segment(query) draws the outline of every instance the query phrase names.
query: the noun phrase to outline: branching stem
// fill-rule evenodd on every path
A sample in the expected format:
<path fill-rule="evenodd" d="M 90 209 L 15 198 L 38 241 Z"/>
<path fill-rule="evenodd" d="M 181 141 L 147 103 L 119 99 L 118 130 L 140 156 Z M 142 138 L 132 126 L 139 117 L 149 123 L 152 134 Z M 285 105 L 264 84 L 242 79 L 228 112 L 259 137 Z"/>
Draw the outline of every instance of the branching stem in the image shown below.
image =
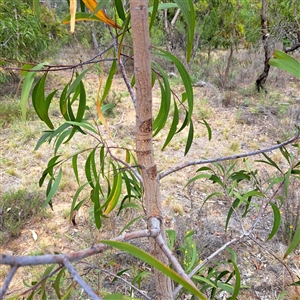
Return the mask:
<path fill-rule="evenodd" d="M 192 161 L 189 161 L 180 165 L 176 166 L 173 167 L 159 174 L 159 179 L 161 179 L 173 173 L 190 166 L 197 165 L 212 163 L 224 161 L 232 160 L 240 158 L 248 157 L 268 152 L 281 148 L 296 141 L 300 136 L 298 130 L 297 131 L 297 135 L 281 143 L 274 146 L 273 146 L 259 150 L 248 152 L 246 153 L 227 156 L 216 158 L 208 159 L 204 159 Z"/>
<path fill-rule="evenodd" d="M 98 245 L 93 245 L 89 248 L 79 251 L 71 253 L 54 255 L 28 256 L 17 256 L 7 255 L 0 252 L 0 265 L 10 265 L 11 268 L 4 282 L 4 284 L 0 290 L 0 299 L 2 299 L 6 293 L 8 287 L 14 276 L 16 272 L 19 267 L 38 265 L 51 264 L 58 264 L 63 265 L 67 268 L 74 278 L 84 289 L 89 295 L 91 291 L 85 289 L 86 283 L 83 285 L 79 275 L 70 262 L 75 262 L 87 257 L 103 252 L 109 248 L 109 245 L 100 244 L 96 244 Z M 159 230 L 150 229 L 152 230 L 140 230 L 129 233 L 125 233 L 113 239 L 113 240 L 117 241 L 121 241 L 125 242 L 134 239 L 146 237 L 155 237 L 159 234 Z M 99 297 L 97 298 L 91 298 L 94 299 L 100 299 Z"/>

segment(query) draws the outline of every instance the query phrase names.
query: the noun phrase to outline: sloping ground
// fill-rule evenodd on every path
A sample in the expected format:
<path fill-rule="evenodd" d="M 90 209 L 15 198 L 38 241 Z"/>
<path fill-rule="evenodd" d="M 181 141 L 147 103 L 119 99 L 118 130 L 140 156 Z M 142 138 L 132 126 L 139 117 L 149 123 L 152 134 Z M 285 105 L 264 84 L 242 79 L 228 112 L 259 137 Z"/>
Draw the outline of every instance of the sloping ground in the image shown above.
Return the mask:
<path fill-rule="evenodd" d="M 242 89 L 238 92 L 232 91 L 222 95 L 223 106 L 219 99 L 219 93 L 212 87 L 195 87 L 195 141 L 188 155 L 184 157 L 182 147 L 184 147 L 186 132 L 177 136 L 163 152 L 159 151 L 163 144 L 167 131 L 158 134 L 155 138 L 156 153 L 160 170 L 167 169 L 184 161 L 190 161 L 204 157 L 209 158 L 261 149 L 293 135 L 295 118 L 300 108 L 299 81 L 289 83 L 287 91 L 275 89 L 267 95 L 259 95 L 252 89 Z M 18 255 L 36 255 L 48 253 L 68 252 L 84 249 L 100 239 L 114 237 L 135 212 L 120 216 L 117 220 L 107 219 L 101 230 L 96 230 L 92 221 L 91 209 L 88 202 L 78 213 L 76 228 L 70 223 L 68 213 L 76 188 L 76 184 L 71 169 L 64 171 L 62 187 L 53 199 L 54 211 L 47 207 L 48 215 L 42 220 L 28 219 L 18 238 L 7 240 L 0 245 L 0 252 Z M 168 228 L 177 230 L 179 240 L 191 229 L 195 230 L 194 236 L 199 250 L 199 259 L 203 259 L 241 232 L 238 218 L 233 218 L 228 231 L 224 233 L 224 225 L 230 204 L 223 199 L 213 198 L 202 208 L 203 201 L 215 187 L 202 180 L 185 188 L 188 179 L 195 175 L 196 167 L 191 167 L 162 179 L 162 193 L 164 200 L 165 221 Z M 231 246 L 239 256 L 238 262 L 242 276 L 242 283 L 245 287 L 239 299 L 278 299 L 281 290 L 289 291 L 284 299 L 296 299 L 295 290 L 287 286 L 291 279 L 285 267 L 269 253 L 282 257 L 286 249 L 282 239 L 283 232 L 267 244 L 264 241 L 271 229 L 272 215 L 270 211 L 256 232 L 256 237 L 267 250 L 260 247 L 253 241 L 249 240 Z M 16 121 L 0 132 L 1 163 L 0 167 L 1 183 L 1 193 L 9 192 L 23 188 L 30 190 L 38 190 L 38 180 L 49 159 L 53 155 L 49 145 L 43 145 L 38 151 L 33 151 L 38 139 L 46 128 L 40 121 L 34 120 L 26 123 Z M 116 108 L 107 116 L 114 139 L 111 143 L 126 147 L 133 147 L 135 113 L 121 78 L 115 78 L 108 102 L 116 103 Z M 136 275 L 138 269 L 149 270 L 145 265 L 122 253 L 115 255 L 113 251 L 95 258 L 91 258 L 89 262 L 115 272 L 128 268 L 129 277 Z M 28 283 L 39 278 L 43 272 L 43 267 L 20 269 L 10 288 L 10 296 L 24 290 L 23 279 Z M 104 273 L 96 275 L 91 275 L 94 287 L 110 290 L 117 288 L 111 276 Z M 66 156 L 94 141 L 84 140 L 79 135 L 62 150 Z M 285 263 L 289 266 L 295 277 L 300 275 L 300 253 L 296 251 Z M 89 101 L 92 108 L 98 77 L 92 74 L 86 80 L 85 84 L 89 94 Z M 61 86 L 68 78 L 68 74 L 63 75 L 53 75 L 51 86 Z M 200 122 L 204 117 L 210 125 L 213 132 L 212 141 L 208 141 L 206 128 Z M 79 289 L 71 295 L 71 299 L 86 299 Z M 8 268 L 0 266 L 0 286 L 4 279 Z M 155 109 L 158 109 L 159 91 L 156 86 L 153 93 L 155 100 Z M 152 281 L 150 278 L 144 281 L 141 289 L 147 290 Z M 223 252 L 213 260 L 228 259 L 227 254 Z M 128 291 L 129 287 L 122 283 L 119 291 L 124 292 Z M 244 227 L 251 226 L 251 218 L 245 220 Z M 271 156 L 283 163 L 275 151 Z M 53 116 L 58 115 L 54 106 L 51 112 Z M 177 84 L 172 89 L 178 91 L 182 88 Z M 223 293 L 218 299 L 225 299 L 227 293 Z M 141 221 L 137 226 L 145 226 L 145 222 Z M 4 222 L 8 212 L 4 209 Z M 102 133 L 107 136 L 104 127 Z M 262 172 L 269 172 L 265 167 Z M 137 244 L 144 243 L 147 248 L 146 242 L 142 241 Z"/>

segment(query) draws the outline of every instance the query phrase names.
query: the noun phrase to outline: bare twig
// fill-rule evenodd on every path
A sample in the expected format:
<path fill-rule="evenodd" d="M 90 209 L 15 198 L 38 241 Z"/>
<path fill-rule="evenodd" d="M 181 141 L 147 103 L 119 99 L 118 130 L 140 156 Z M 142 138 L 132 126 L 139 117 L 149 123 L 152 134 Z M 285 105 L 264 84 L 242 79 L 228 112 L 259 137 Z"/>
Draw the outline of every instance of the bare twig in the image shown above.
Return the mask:
<path fill-rule="evenodd" d="M 168 247 L 165 242 L 161 234 L 159 234 L 156 238 L 155 237 L 156 241 L 162 250 L 168 258 L 172 265 L 175 271 L 183 278 L 192 285 L 195 286 L 193 282 L 188 275 L 187 275 L 182 267 L 172 252 Z"/>
<path fill-rule="evenodd" d="M 262 218 L 265 213 L 268 206 L 270 202 L 274 199 L 280 191 L 284 184 L 284 180 L 283 182 L 279 184 L 279 185 L 273 194 L 267 201 L 263 201 L 262 206 L 261 204 L 260 210 L 258 216 L 252 226 L 250 230 L 251 233 L 256 227 Z"/>
<path fill-rule="evenodd" d="M 105 59 L 100 59 L 92 61 L 82 62 L 77 64 L 64 66 L 62 67 L 52 66 L 48 66 L 46 65 L 44 66 L 48 68 L 46 69 L 35 70 L 29 69 L 31 70 L 26 70 L 26 72 L 39 72 L 37 73 L 46 72 L 51 72 L 62 71 L 66 70 L 75 69 L 79 67 L 81 67 L 85 65 L 93 64 L 106 61 L 114 61 L 118 59 L 114 58 L 103 58 Z M 18 71 L 19 70 L 23 71 L 25 70 L 21 68 L 9 67 L 3 67 L 3 69 L 8 70 L 14 70 Z"/>
<path fill-rule="evenodd" d="M 3 299 L 4 295 L 5 295 L 10 283 L 16 272 L 18 268 L 18 266 L 17 265 L 10 267 L 9 273 L 8 273 L 4 283 L 0 291 L 0 299 Z"/>
<path fill-rule="evenodd" d="M 298 139 L 299 139 L 299 133 L 297 129 L 297 135 L 293 137 L 282 143 L 266 148 L 259 150 L 248 152 L 243 154 L 239 154 L 228 156 L 221 157 L 217 158 L 208 159 L 204 159 L 192 161 L 187 162 L 177 166 L 175 166 L 159 174 L 159 179 L 161 179 L 173 173 L 190 166 L 204 164 L 218 162 L 236 159 L 246 157 L 252 156 L 263 153 L 272 151 L 283 147 L 294 142 Z"/>
<path fill-rule="evenodd" d="M 208 257 L 203 260 L 200 264 L 196 266 L 188 276 L 190 278 L 194 275 L 206 264 L 214 257 L 224 250 L 230 245 L 234 243 L 238 242 L 245 237 L 250 237 L 253 241 L 253 238 L 251 238 L 251 235 L 257 226 L 259 222 L 262 218 L 266 210 L 268 205 L 276 196 L 279 192 L 281 188 L 284 183 L 280 183 L 277 189 L 276 190 L 265 203 L 266 204 L 262 204 L 262 207 L 256 219 L 250 229 L 247 232 L 242 226 L 242 231 L 243 233 L 239 236 L 234 238 L 230 241 L 228 242 L 218 249 Z M 174 291 L 174 297 L 178 294 L 182 287 L 180 284 Z"/>
<path fill-rule="evenodd" d="M 123 79 L 130 94 L 135 110 L 136 110 L 136 96 L 132 87 L 129 81 L 126 71 L 125 66 L 123 62 L 121 55 L 118 60 Z M 113 34 L 111 28 L 109 28 L 111 36 L 112 36 L 113 40 L 113 45 L 115 49 L 115 52 L 118 53 L 119 51 L 119 47 L 117 39 Z"/>
<path fill-rule="evenodd" d="M 79 251 L 71 253 L 54 255 L 48 254 L 49 255 L 33 256 L 16 256 L 8 255 L 0 253 L 0 264 L 15 266 L 21 266 L 38 265 L 58 263 L 62 265 L 65 258 L 72 262 L 78 261 L 84 258 L 103 252 L 109 248 L 109 246 L 102 244 L 96 244 L 98 245 L 93 245 L 89 248 Z M 125 242 L 134 239 L 146 237 L 153 237 L 157 236 L 158 232 L 154 230 L 140 230 L 129 233 L 125 233 L 111 240 L 117 241 L 121 241 Z"/>
<path fill-rule="evenodd" d="M 17 256 L 7 255 L 0 252 L 0 264 L 13 266 L 6 278 L 5 283 L 0 291 L 0 295 L 5 295 L 7 289 L 15 273 L 14 268 L 18 268 L 22 266 L 28 266 L 50 264 L 60 264 L 64 265 L 67 260 L 69 263 L 81 260 L 82 259 L 103 252 L 109 248 L 109 245 L 98 244 L 97 245 L 93 245 L 89 248 L 79 251 L 71 253 L 54 255 L 28 256 Z M 152 230 L 140 230 L 129 233 L 125 233 L 111 240 L 122 241 L 128 241 L 132 239 L 147 237 L 155 237 L 159 234 L 158 230 L 150 229 Z"/>
<path fill-rule="evenodd" d="M 87 283 L 83 280 L 70 262 L 65 258 L 63 263 L 68 270 L 71 275 L 72 275 L 74 279 L 84 290 L 93 300 L 99 300 L 103 299 L 99 297 Z"/>
<path fill-rule="evenodd" d="M 32 72 L 39 72 L 58 71 L 72 69 L 73 69 L 84 66 L 85 65 L 96 63 L 104 61 L 112 61 L 117 59 L 115 58 L 109 58 L 94 60 L 98 57 L 100 57 L 107 52 L 114 46 L 112 45 L 110 45 L 110 46 L 90 59 L 86 61 L 75 64 L 69 65 L 45 65 L 44 67 L 48 68 L 47 69 L 35 70 L 27 70 L 25 71 Z M 4 67 L 3 69 L 8 70 L 23 70 L 23 68 L 8 67 Z"/>
<path fill-rule="evenodd" d="M 130 169 L 130 170 L 134 175 L 140 182 L 142 184 L 143 184 L 143 180 L 141 176 L 137 171 L 135 168 L 137 166 L 133 166 L 122 160 L 112 154 L 108 146 L 107 149 L 109 153 L 109 154 L 114 160 L 119 162 L 125 166 L 126 168 Z"/>
<path fill-rule="evenodd" d="M 190 278 L 194 275 L 206 264 L 210 261 L 211 261 L 213 257 L 214 257 L 224 250 L 230 245 L 242 239 L 246 234 L 243 233 L 242 235 L 233 239 L 225 244 L 213 253 L 208 257 L 203 260 L 201 264 L 197 265 L 191 272 L 188 276 Z M 174 291 L 174 294 L 173 292 L 174 297 L 179 293 L 182 288 L 181 284 L 180 286 L 179 284 Z"/>
<path fill-rule="evenodd" d="M 289 275 L 294 283 L 295 281 L 295 280 L 293 275 L 289 268 L 284 262 L 284 261 L 279 258 L 274 254 L 262 245 L 255 239 L 253 237 L 249 236 L 250 239 L 254 242 L 260 247 L 272 256 L 278 261 L 282 264 L 289 274 Z M 295 290 L 299 297 L 300 297 L 300 293 L 297 286 L 295 284 Z"/>
<path fill-rule="evenodd" d="M 64 267 L 64 265 L 60 265 L 60 266 L 50 273 L 42 278 L 42 279 L 33 286 L 25 291 L 18 295 L 20 297 L 24 295 L 30 293 L 28 292 L 34 291 L 45 281 L 59 271 Z M 7 293 L 8 296 L 11 293 Z"/>
<path fill-rule="evenodd" d="M 131 288 L 135 290 L 147 299 L 150 300 L 151 300 L 151 298 L 147 296 L 145 291 L 142 291 L 129 282 L 125 279 L 120 276 L 109 271 L 96 266 L 92 265 L 88 263 L 83 263 L 89 266 L 89 268 L 93 269 L 97 269 L 101 271 L 102 272 L 106 273 L 117 278 L 121 280 L 131 287 Z"/>

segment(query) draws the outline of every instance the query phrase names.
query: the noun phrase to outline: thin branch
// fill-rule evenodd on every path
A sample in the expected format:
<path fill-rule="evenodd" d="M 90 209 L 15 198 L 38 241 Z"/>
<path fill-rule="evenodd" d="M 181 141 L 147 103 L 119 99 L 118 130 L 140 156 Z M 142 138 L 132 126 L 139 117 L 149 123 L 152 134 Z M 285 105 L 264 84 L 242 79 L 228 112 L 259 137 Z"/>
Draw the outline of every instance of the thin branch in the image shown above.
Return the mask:
<path fill-rule="evenodd" d="M 262 218 L 266 210 L 268 205 L 276 196 L 279 192 L 283 184 L 284 183 L 280 183 L 278 187 L 271 197 L 266 201 L 265 205 L 262 205 L 263 208 L 259 212 L 258 216 L 249 230 L 247 232 L 242 226 L 242 231 L 243 233 L 239 236 L 234 238 L 230 241 L 228 242 L 218 249 L 208 257 L 203 260 L 201 264 L 197 265 L 191 272 L 191 273 L 187 276 L 191 278 L 194 275 L 206 264 L 214 257 L 224 250 L 226 249 L 226 247 L 236 242 L 238 242 L 245 237 L 248 237 L 252 239 L 250 236 L 253 232 Z M 174 291 L 174 297 L 178 294 L 182 287 L 180 284 Z"/>
<path fill-rule="evenodd" d="M 254 242 L 260 247 L 272 256 L 278 261 L 282 264 L 289 274 L 293 282 L 295 282 L 295 281 L 294 277 L 292 273 L 288 267 L 284 262 L 284 261 L 279 258 L 274 254 L 262 245 L 255 239 L 253 237 L 249 236 L 250 239 Z M 297 286 L 295 284 L 295 290 L 299 297 L 300 297 L 300 293 Z"/>
<path fill-rule="evenodd" d="M 103 252 L 109 248 L 109 246 L 102 244 L 96 244 L 98 245 L 93 245 L 89 248 L 71 253 L 63 254 L 52 255 L 50 254 L 38 256 L 16 256 L 8 255 L 0 253 L 0 264 L 15 266 L 24 266 L 35 265 L 50 264 L 57 263 L 62 264 L 65 258 L 72 262 L 78 261 L 84 258 Z M 117 241 L 121 241 L 125 242 L 134 239 L 148 237 L 153 237 L 157 236 L 158 232 L 154 230 L 140 230 L 129 233 L 125 233 L 111 240 Z"/>
<path fill-rule="evenodd" d="M 174 27 L 175 24 L 181 11 L 181 10 L 182 9 L 178 8 L 171 22 L 171 26 Z"/>
<path fill-rule="evenodd" d="M 178 274 L 188 282 L 195 287 L 196 287 L 193 282 L 188 275 L 187 275 L 182 267 L 172 252 L 166 244 L 161 234 L 159 234 L 155 239 L 158 244 L 162 250 L 168 258 L 174 269 Z"/>
<path fill-rule="evenodd" d="M 20 297 L 27 294 L 31 291 L 35 291 L 42 283 L 59 271 L 64 267 L 64 265 L 60 265 L 60 266 L 50 273 L 42 278 L 42 279 L 33 286 L 25 291 L 18 295 Z M 11 293 L 6 294 L 8 295 Z"/>
<path fill-rule="evenodd" d="M 4 283 L 0 291 L 0 299 L 3 299 L 9 286 L 9 285 L 13 278 L 15 274 L 18 269 L 18 266 L 16 265 L 14 266 L 12 266 L 9 271 L 6 278 Z"/>
<path fill-rule="evenodd" d="M 64 264 L 66 268 L 67 268 L 69 272 L 73 277 L 74 279 L 84 290 L 93 300 L 99 300 L 103 299 L 99 297 L 87 283 L 83 280 L 70 262 L 65 258 L 64 260 Z"/>
<path fill-rule="evenodd" d="M 28 256 L 17 256 L 7 255 L 0 252 L 0 264 L 13 266 L 9 273 L 5 282 L 8 282 L 0 289 L 0 295 L 4 295 L 7 289 L 7 286 L 10 282 L 15 273 L 11 270 L 23 266 L 28 266 L 50 264 L 60 264 L 64 265 L 66 260 L 69 262 L 73 262 L 78 261 L 84 258 L 103 252 L 109 248 L 109 245 L 98 244 L 97 245 L 93 245 L 89 248 L 79 251 L 71 253 L 54 255 Z M 112 240 L 125 242 L 134 239 L 146 237 L 155 237 L 159 234 L 158 230 L 150 229 L 152 230 L 140 230 L 128 233 L 125 233 L 113 239 Z"/>
<path fill-rule="evenodd" d="M 105 49 L 104 50 L 93 57 L 83 63 L 90 63 L 94 61 L 97 57 L 100 57 L 107 52 L 114 46 L 112 45 L 111 45 Z M 44 65 L 47 67 L 53 68 L 60 67 L 71 67 L 72 65 Z M 75 67 L 81 66 L 81 64 L 76 64 L 78 65 L 73 65 Z"/>
<path fill-rule="evenodd" d="M 83 62 L 73 65 L 69 65 L 62 67 L 53 66 L 49 66 L 47 67 L 46 65 L 44 66 L 48 68 L 46 69 L 35 70 L 29 69 L 31 70 L 26 70 L 26 72 L 53 72 L 66 70 L 75 69 L 79 67 L 81 67 L 85 65 L 93 64 L 106 61 L 115 61 L 118 59 L 116 58 L 103 58 L 105 59 L 101 59 L 92 61 Z M 9 70 L 17 70 L 24 71 L 24 69 L 20 68 L 9 67 L 5 67 L 2 69 Z"/>
<path fill-rule="evenodd" d="M 109 271 L 96 266 L 90 265 L 92 264 L 84 263 L 85 264 L 89 266 L 89 268 L 93 269 L 97 269 L 101 271 L 102 272 L 106 273 L 117 278 L 121 280 L 131 287 L 131 288 L 135 290 L 147 299 L 150 300 L 151 300 L 151 298 L 147 296 L 145 291 L 142 291 L 129 282 L 125 279 L 120 276 Z"/>
<path fill-rule="evenodd" d="M 260 208 L 259 214 L 252 226 L 250 230 L 251 233 L 254 229 L 255 229 L 259 222 L 262 218 L 265 213 L 268 206 L 271 201 L 275 198 L 282 188 L 284 184 L 285 181 L 281 182 L 283 183 L 280 183 L 276 190 L 273 194 L 270 198 L 268 198 L 270 199 L 264 203 L 263 202 Z"/>
<path fill-rule="evenodd" d="M 173 173 L 190 166 L 218 162 L 237 159 L 240 158 L 252 156 L 263 153 L 272 151 L 283 147 L 296 141 L 300 136 L 298 130 L 297 131 L 297 135 L 293 137 L 282 143 L 266 148 L 259 150 L 248 152 L 243 154 L 239 154 L 228 156 L 220 157 L 218 158 L 206 159 L 191 161 L 182 164 L 177 166 L 175 166 L 159 174 L 159 179 L 161 179 Z"/>
<path fill-rule="evenodd" d="M 217 255 L 221 252 L 226 249 L 226 247 L 238 241 L 243 238 L 246 234 L 243 234 L 239 237 L 237 237 L 228 242 L 221 247 L 213 253 L 208 257 L 203 260 L 201 264 L 197 265 L 191 272 L 188 276 L 190 278 L 194 275 L 206 264 L 210 261 Z M 174 291 L 173 295 L 174 295 L 175 298 L 182 288 L 181 284 L 180 286 L 179 284 Z"/>
<path fill-rule="evenodd" d="M 140 166 L 133 166 L 122 160 L 113 155 L 109 149 L 109 146 L 107 149 L 109 152 L 110 157 L 124 165 L 126 168 L 130 169 L 130 170 L 134 175 L 140 182 L 142 184 L 143 184 L 143 180 L 141 176 L 135 168 Z"/>
<path fill-rule="evenodd" d="M 135 111 L 136 109 L 136 105 L 137 99 L 136 101 L 136 96 L 132 87 L 129 81 L 126 71 L 125 66 L 122 59 L 121 54 L 120 57 L 119 56 L 118 61 L 122 75 L 123 79 L 130 94 L 134 107 Z M 113 39 L 113 44 L 116 53 L 119 53 L 119 47 L 117 39 L 113 34 L 111 28 L 109 28 L 111 36 Z"/>
<path fill-rule="evenodd" d="M 100 57 L 107 52 L 114 46 L 112 45 L 107 48 L 90 59 L 86 61 L 75 64 L 69 65 L 46 65 L 44 66 L 48 68 L 47 69 L 35 70 L 25 70 L 28 72 L 40 72 L 57 71 L 64 70 L 73 69 L 84 66 L 85 65 L 96 63 L 103 61 L 112 61 L 117 59 L 115 58 L 109 58 L 97 60 L 94 60 L 98 57 Z M 23 68 L 5 67 L 2 69 L 9 70 L 15 70 L 20 71 L 24 70 Z"/>

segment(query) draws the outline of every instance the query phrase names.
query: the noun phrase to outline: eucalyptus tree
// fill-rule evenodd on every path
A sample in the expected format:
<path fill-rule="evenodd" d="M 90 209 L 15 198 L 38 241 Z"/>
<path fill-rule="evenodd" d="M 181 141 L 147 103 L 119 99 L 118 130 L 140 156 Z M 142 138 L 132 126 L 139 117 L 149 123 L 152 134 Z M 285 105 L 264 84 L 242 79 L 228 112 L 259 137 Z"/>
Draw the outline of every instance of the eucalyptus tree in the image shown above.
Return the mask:
<path fill-rule="evenodd" d="M 300 28 L 299 19 L 300 3 L 298 0 L 274 1 L 269 2 L 269 21 L 270 33 L 276 41 L 280 41 L 283 45 L 283 49 L 286 53 L 295 51 L 296 49 L 300 48 Z"/>
<path fill-rule="evenodd" d="M 67 31 L 61 27 L 59 21 L 56 20 L 56 17 L 53 13 L 43 6 L 37 11 L 32 7 L 32 2 L 30 5 L 23 1 L 15 1 L 4 3 L 3 0 L 0 6 L 1 32 L 0 33 L 0 59 L 2 64 L 6 62 L 16 61 L 25 62 L 31 62 L 35 59 L 39 58 L 44 51 L 46 51 L 53 41 L 55 39 L 66 35 Z"/>
<path fill-rule="evenodd" d="M 47 299 L 46 280 L 50 280 L 58 298 L 68 298 L 76 286 L 73 282 L 66 288 L 63 283 L 67 271 L 92 299 L 127 299 L 120 294 L 104 295 L 96 287 L 88 285 L 72 264 L 92 255 L 101 253 L 111 247 L 127 252 L 152 266 L 156 284 L 146 293 L 134 285 L 138 278 L 128 285 L 146 299 L 175 299 L 181 294 L 191 294 L 200 299 L 213 298 L 222 291 L 229 293 L 232 299 L 236 299 L 241 289 L 241 273 L 238 267 L 237 255 L 230 245 L 250 238 L 259 244 L 253 234 L 268 208 L 272 210 L 274 218 L 273 226 L 268 238 L 275 236 L 280 224 L 280 205 L 288 199 L 288 187 L 291 177 L 300 174 L 298 157 L 299 151 L 298 134 L 288 140 L 265 149 L 226 157 L 179 162 L 162 171 L 156 159 L 153 137 L 161 132 L 165 138 L 163 150 L 175 136 L 186 132 L 184 149 L 180 149 L 185 155 L 189 152 L 194 140 L 194 100 L 191 79 L 182 62 L 172 54 L 163 49 L 151 47 L 150 36 L 158 9 L 166 9 L 166 3 L 155 0 L 150 8 L 147 0 L 129 0 L 130 10 L 126 9 L 127 1 L 114 0 L 118 23 L 107 16 L 102 7 L 110 1 L 101 1 L 98 6 L 93 0 L 82 0 L 91 13 L 86 13 L 83 5 L 80 12 L 76 12 L 76 0 L 70 3 L 70 16 L 64 19 L 65 24 L 71 23 L 71 32 L 75 30 L 75 21 L 86 20 L 99 20 L 107 24 L 112 38 L 112 43 L 98 55 L 85 62 L 72 65 L 73 75 L 57 97 L 57 89 L 45 95 L 46 82 L 49 71 L 69 70 L 70 66 L 51 66 L 41 63 L 29 70 L 23 86 L 21 104 L 24 119 L 26 115 L 26 104 L 34 77 L 38 72 L 43 73 L 32 89 L 32 102 L 38 116 L 48 127 L 37 143 L 36 150 L 44 143 L 53 143 L 54 153 L 38 182 L 41 187 L 48 178 L 45 206 L 55 207 L 55 194 L 59 187 L 64 169 L 70 161 L 78 188 L 74 195 L 70 209 L 70 221 L 76 225 L 76 216 L 83 204 L 89 202 L 92 207 L 95 226 L 99 229 L 103 226 L 103 220 L 127 210 L 133 210 L 140 215 L 130 220 L 115 238 L 100 241 L 86 249 L 69 253 L 23 257 L 0 254 L 0 263 L 11 266 L 0 293 L 0 298 L 4 296 L 13 277 L 20 266 L 51 264 L 45 271 L 41 280 L 28 290 L 30 300 L 35 294 Z M 198 263 L 195 243 L 191 240 L 192 230 L 184 237 L 188 242 L 183 250 L 186 260 L 181 265 L 175 256 L 176 232 L 169 230 L 167 243 L 162 207 L 161 180 L 185 168 L 204 164 L 186 184 L 205 179 L 219 187 L 204 200 L 204 205 L 211 197 L 222 197 L 230 203 L 226 219 L 225 230 L 235 216 L 241 226 L 237 235 Z M 135 149 L 108 144 L 108 139 L 112 137 L 111 130 L 104 115 L 107 104 L 103 104 L 111 87 L 118 66 L 132 101 L 132 110 L 136 117 L 135 130 Z M 94 108 L 99 120 L 90 120 L 84 116 L 91 111 L 87 106 L 87 98 L 83 80 L 96 64 L 103 61 L 109 62 L 111 66 L 101 93 L 96 96 Z M 193 0 L 176 0 L 175 5 L 180 9 L 187 26 L 186 57 L 187 61 L 191 60 L 195 26 L 195 13 Z M 155 60 L 156 56 L 173 63 L 180 75 L 184 89 L 181 95 L 173 95 L 167 74 Z M 266 184 L 260 180 L 259 173 L 246 158 L 260 153 L 264 156 L 259 162 L 267 165 L 278 172 Z M 71 142 L 75 135 L 81 135 L 82 139 L 88 137 L 94 140 L 93 145 L 76 151 L 66 158 L 60 152 L 66 144 Z M 132 34 L 133 44 L 134 76 L 130 79 L 126 70 L 127 55 L 123 58 L 124 36 Z M 160 106 L 157 114 L 153 113 L 152 86 L 156 82 L 160 88 L 161 94 Z M 286 162 L 285 168 L 280 167 L 265 153 L 279 148 Z M 58 125 L 48 112 L 55 96 L 59 104 L 61 119 Z M 126 242 L 143 237 L 149 238 L 149 253 Z M 299 67 L 296 61 L 278 54 L 276 62 L 281 67 L 289 64 Z M 226 250 L 230 258 L 213 266 L 207 264 L 220 253 Z M 300 226 L 286 252 L 285 258 L 295 249 L 300 239 Z M 145 218 L 147 228 L 126 232 L 139 218 Z M 212 139 L 212 129 L 205 120 L 197 120 L 207 132 L 208 138 Z M 247 231 L 243 225 L 244 217 L 253 223 Z M 237 158 L 244 158 L 244 164 L 242 169 L 237 166 Z M 295 150 L 291 151 L 286 148 L 292 142 Z M 227 167 L 222 165 L 222 161 L 232 161 Z M 119 278 L 126 270 L 121 270 L 114 278 Z M 84 177 L 79 169 L 83 163 Z M 76 71 L 85 66 L 81 74 Z M 225 272 L 223 265 L 229 265 Z M 283 188 L 284 196 L 279 193 Z"/>
<path fill-rule="evenodd" d="M 286 53 L 294 51 L 300 47 L 300 33 L 299 14 L 300 4 L 298 0 L 290 1 L 291 0 L 283 1 L 279 1 L 275 0 L 271 1 L 267 0 L 261 0 L 261 38 L 264 50 L 264 69 L 257 79 L 256 85 L 259 92 L 262 88 L 266 91 L 264 86 L 268 76 L 270 68 L 269 61 L 272 56 L 272 52 L 278 47 L 276 43 L 280 42 L 283 46 L 283 49 Z"/>

